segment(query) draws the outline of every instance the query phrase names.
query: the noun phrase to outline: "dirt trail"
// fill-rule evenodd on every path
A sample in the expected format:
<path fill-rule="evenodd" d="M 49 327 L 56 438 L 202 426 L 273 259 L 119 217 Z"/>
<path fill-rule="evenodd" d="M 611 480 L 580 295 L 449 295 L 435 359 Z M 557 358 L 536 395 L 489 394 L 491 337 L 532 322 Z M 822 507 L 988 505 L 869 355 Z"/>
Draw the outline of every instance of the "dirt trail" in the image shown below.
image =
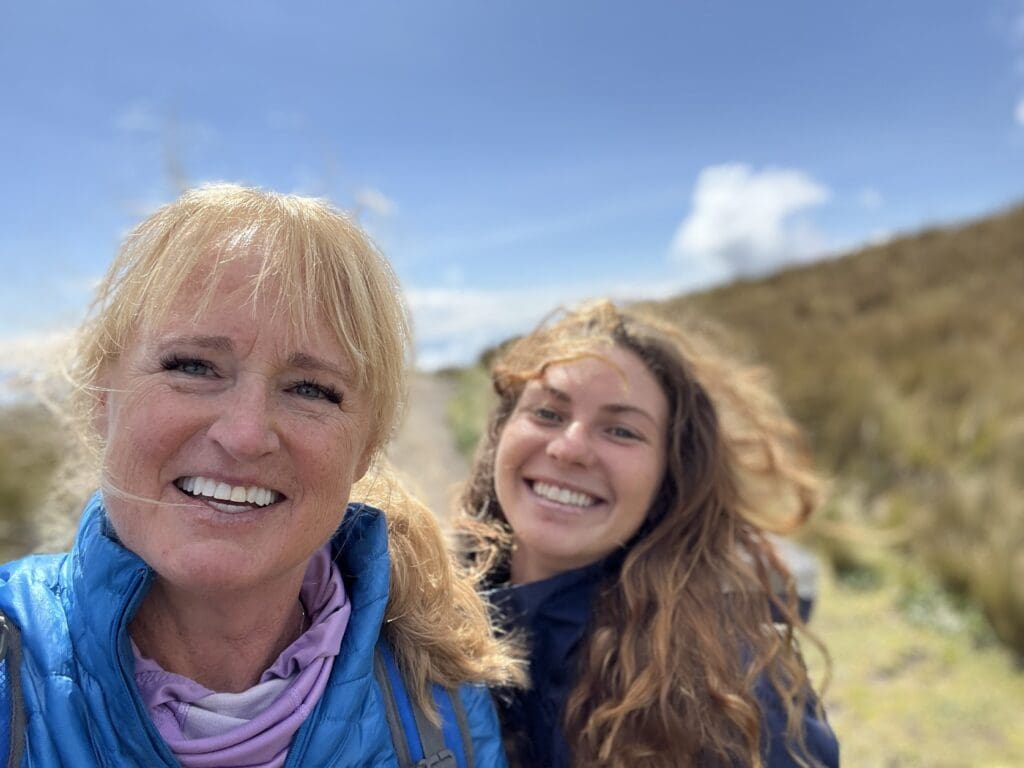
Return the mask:
<path fill-rule="evenodd" d="M 411 480 L 411 489 L 424 499 L 445 526 L 448 522 L 453 498 L 458 484 L 465 479 L 468 467 L 466 461 L 457 451 L 446 418 L 448 404 L 453 395 L 453 384 L 444 377 L 416 373 L 410 383 L 409 406 L 403 423 L 397 435 L 388 448 L 388 456 L 394 465 Z"/>

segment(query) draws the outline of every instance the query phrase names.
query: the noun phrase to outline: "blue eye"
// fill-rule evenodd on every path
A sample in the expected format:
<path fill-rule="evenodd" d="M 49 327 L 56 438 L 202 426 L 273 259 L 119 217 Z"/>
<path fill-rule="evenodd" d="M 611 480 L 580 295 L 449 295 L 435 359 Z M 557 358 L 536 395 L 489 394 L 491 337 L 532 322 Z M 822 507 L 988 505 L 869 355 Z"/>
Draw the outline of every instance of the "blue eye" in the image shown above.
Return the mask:
<path fill-rule="evenodd" d="M 164 370 L 179 372 L 190 376 L 203 377 L 211 375 L 214 373 L 213 367 L 207 362 L 200 359 L 178 356 L 174 355 L 161 360 L 161 365 Z"/>
<path fill-rule="evenodd" d="M 314 400 L 322 400 L 337 405 L 342 402 L 342 397 L 340 393 L 330 386 L 318 384 L 317 382 L 310 380 L 304 380 L 292 386 L 291 391 L 301 397 Z"/>
<path fill-rule="evenodd" d="M 633 431 L 627 428 L 619 426 L 609 428 L 609 434 L 616 438 L 630 440 L 639 440 L 643 438 L 640 435 Z"/>

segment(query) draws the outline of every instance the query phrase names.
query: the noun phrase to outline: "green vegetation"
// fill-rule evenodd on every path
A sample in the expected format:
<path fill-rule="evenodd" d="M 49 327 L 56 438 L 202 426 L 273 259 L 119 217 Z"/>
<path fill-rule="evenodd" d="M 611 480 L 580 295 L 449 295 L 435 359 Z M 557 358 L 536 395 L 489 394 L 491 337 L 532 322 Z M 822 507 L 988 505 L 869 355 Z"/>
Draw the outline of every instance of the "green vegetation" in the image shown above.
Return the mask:
<path fill-rule="evenodd" d="M 977 611 L 954 600 L 921 570 L 891 556 L 876 573 L 876 580 L 870 587 L 835 579 L 826 571 L 812 625 L 828 647 L 833 659 L 832 678 L 824 699 L 830 721 L 840 739 L 843 765 L 909 768 L 1009 768 L 1024 764 L 1024 731 L 1019 727 L 1021 703 L 1024 699 L 1024 676 L 1010 655 L 997 644 Z M 821 678 L 823 662 L 812 654 L 808 661 L 816 680 Z"/>
<path fill-rule="evenodd" d="M 35 513 L 50 493 L 51 476 L 60 455 L 54 420 L 45 410 L 37 406 L 19 405 L 0 410 L 0 511 L 0 563 L 24 553 L 35 545 L 37 536 Z"/>
<path fill-rule="evenodd" d="M 487 417 L 495 402 L 495 396 L 492 390 L 487 372 L 482 366 L 471 366 L 451 373 L 455 382 L 455 396 L 449 405 L 447 417 L 458 450 L 467 457 L 471 455 L 478 442 Z"/>

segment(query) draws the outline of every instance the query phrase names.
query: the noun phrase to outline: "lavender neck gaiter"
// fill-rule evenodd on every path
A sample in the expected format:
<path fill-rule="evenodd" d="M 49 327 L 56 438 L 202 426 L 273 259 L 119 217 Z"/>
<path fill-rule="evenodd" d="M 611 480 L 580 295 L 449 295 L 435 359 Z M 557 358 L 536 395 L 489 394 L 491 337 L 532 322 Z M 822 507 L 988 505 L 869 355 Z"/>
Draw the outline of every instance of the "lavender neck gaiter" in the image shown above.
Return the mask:
<path fill-rule="evenodd" d="M 184 768 L 279 768 L 283 766 L 293 736 L 315 706 L 323 692 L 342 641 L 351 610 L 340 573 L 331 560 L 329 543 L 311 558 L 299 596 L 309 616 L 310 628 L 281 653 L 253 687 L 240 693 L 216 693 L 187 678 L 164 670 L 154 661 L 142 656 L 133 644 L 135 656 L 135 678 L 144 703 L 156 727 Z"/>

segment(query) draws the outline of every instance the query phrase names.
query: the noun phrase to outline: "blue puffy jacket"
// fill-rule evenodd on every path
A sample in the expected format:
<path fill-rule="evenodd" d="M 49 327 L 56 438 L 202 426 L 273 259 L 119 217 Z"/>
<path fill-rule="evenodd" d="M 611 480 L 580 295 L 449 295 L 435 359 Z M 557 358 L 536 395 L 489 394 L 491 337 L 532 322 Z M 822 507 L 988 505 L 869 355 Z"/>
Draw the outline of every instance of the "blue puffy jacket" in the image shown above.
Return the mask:
<path fill-rule="evenodd" d="M 20 681 L 25 723 L 25 752 L 22 765 L 40 768 L 106 766 L 170 767 L 179 765 L 147 715 L 134 681 L 133 657 L 126 628 L 154 580 L 154 573 L 142 560 L 117 542 L 97 496 L 85 508 L 75 544 L 70 554 L 29 557 L 0 567 L 0 611 L 21 629 Z M 352 606 L 351 617 L 324 695 L 294 737 L 286 766 L 393 768 L 398 765 L 385 715 L 384 700 L 373 674 L 374 649 L 379 640 L 389 590 L 389 563 L 385 519 L 380 511 L 364 505 L 350 505 L 332 544 Z M 466 684 L 458 690 L 468 721 L 475 765 L 506 767 L 497 722 L 487 689 Z M 6 678 L 0 675 L 0 700 L 12 700 Z"/>

